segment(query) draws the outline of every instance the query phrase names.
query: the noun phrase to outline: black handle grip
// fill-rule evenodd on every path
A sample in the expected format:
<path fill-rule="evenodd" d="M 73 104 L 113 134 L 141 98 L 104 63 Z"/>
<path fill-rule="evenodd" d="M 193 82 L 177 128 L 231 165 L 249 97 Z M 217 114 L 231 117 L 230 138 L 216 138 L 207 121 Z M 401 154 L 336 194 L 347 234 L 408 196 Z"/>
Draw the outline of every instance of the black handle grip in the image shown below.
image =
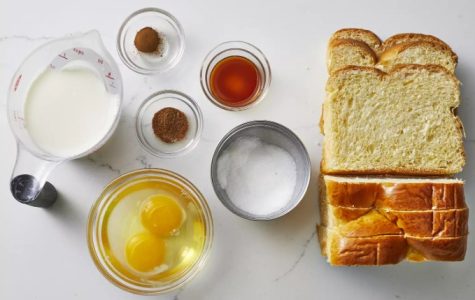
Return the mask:
<path fill-rule="evenodd" d="M 10 185 L 11 192 L 14 198 L 18 201 L 24 204 L 37 207 L 48 207 L 52 205 L 56 201 L 57 197 L 57 191 L 51 183 L 47 182 L 40 191 L 40 186 L 38 180 L 34 176 L 27 174 L 23 174 L 15 177 L 11 180 Z"/>

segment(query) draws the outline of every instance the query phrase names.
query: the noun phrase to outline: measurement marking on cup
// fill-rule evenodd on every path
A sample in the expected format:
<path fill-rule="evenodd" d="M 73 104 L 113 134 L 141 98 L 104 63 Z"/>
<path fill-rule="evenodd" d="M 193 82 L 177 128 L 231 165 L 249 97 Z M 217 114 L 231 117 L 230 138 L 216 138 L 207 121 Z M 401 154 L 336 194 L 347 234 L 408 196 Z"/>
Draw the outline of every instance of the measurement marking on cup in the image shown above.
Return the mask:
<path fill-rule="evenodd" d="M 59 54 L 58 56 L 66 60 L 68 60 L 67 55 L 66 57 L 66 53 L 62 53 L 64 54 Z"/>
<path fill-rule="evenodd" d="M 17 89 L 19 85 L 20 81 L 22 77 L 22 74 L 20 74 L 15 82 L 14 87 L 14 91 L 17 91 Z"/>
<path fill-rule="evenodd" d="M 79 55 L 84 55 L 84 51 L 80 49 L 76 48 L 73 48 L 73 51 L 77 53 Z"/>

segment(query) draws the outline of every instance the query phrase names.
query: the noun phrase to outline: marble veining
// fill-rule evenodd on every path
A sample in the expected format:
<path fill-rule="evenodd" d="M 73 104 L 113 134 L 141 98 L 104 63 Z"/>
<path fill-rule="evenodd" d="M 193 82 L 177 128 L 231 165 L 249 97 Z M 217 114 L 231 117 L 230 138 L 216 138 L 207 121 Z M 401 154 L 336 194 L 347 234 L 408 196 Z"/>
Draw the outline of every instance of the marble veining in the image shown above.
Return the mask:
<path fill-rule="evenodd" d="M 303 246 L 303 248 L 299 255 L 293 263 L 290 268 L 281 275 L 275 278 L 274 281 L 277 282 L 279 281 L 294 271 L 297 266 L 305 255 L 307 251 L 307 249 L 312 242 L 315 242 L 316 234 L 316 229 L 305 242 Z"/>

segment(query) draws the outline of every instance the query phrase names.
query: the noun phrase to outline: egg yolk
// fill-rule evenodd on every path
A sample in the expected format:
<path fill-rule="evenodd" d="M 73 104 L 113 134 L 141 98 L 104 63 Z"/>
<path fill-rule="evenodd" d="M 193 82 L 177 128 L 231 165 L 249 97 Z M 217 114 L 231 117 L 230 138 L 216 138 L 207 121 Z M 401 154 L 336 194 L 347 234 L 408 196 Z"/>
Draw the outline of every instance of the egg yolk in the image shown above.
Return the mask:
<path fill-rule="evenodd" d="M 165 195 L 154 195 L 147 198 L 144 203 L 141 210 L 141 221 L 143 226 L 151 232 L 159 236 L 164 237 L 172 235 L 179 229 L 183 222 L 184 216 L 183 210 L 175 200 Z"/>
<path fill-rule="evenodd" d="M 127 241 L 126 250 L 126 258 L 129 265 L 136 270 L 142 272 L 146 272 L 150 271 L 159 266 L 164 262 L 165 254 L 165 242 L 161 239 L 149 233 L 140 233 L 133 236 Z"/>

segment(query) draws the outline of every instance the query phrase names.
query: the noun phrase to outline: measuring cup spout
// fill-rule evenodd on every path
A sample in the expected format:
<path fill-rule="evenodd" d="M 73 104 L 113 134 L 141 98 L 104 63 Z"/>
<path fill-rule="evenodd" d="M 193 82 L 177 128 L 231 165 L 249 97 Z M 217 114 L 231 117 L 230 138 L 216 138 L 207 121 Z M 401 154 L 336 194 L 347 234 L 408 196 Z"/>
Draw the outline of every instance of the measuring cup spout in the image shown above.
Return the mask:
<path fill-rule="evenodd" d="M 25 150 L 23 146 L 19 143 L 17 145 L 17 157 L 11 179 L 10 184 L 10 189 L 14 198 L 21 203 L 38 207 L 50 207 L 56 200 L 57 196 L 57 192 L 53 185 L 45 180 L 49 174 L 61 161 L 55 161 L 45 160 L 38 157 Z"/>
<path fill-rule="evenodd" d="M 77 42 L 78 44 L 82 44 L 87 47 L 94 50 L 104 56 L 107 52 L 105 45 L 103 43 L 100 33 L 96 30 L 91 30 L 86 32 L 81 35 L 77 36 Z"/>

